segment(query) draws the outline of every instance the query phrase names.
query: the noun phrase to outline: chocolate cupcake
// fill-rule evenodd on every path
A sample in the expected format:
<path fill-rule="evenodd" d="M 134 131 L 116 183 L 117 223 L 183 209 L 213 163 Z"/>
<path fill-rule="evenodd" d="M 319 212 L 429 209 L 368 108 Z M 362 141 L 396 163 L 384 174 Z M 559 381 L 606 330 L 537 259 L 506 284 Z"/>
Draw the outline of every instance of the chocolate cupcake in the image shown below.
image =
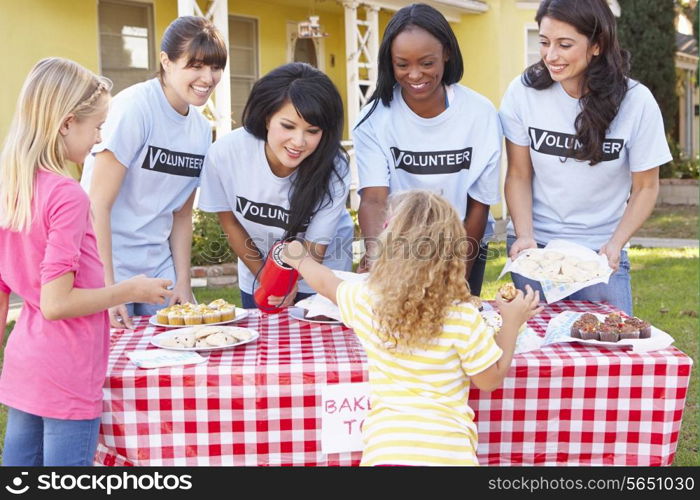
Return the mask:
<path fill-rule="evenodd" d="M 599 340 L 607 342 L 618 342 L 620 338 L 618 330 L 614 327 L 605 323 L 601 323 L 598 327 Z"/>
<path fill-rule="evenodd" d="M 621 316 L 617 313 L 611 313 L 607 315 L 605 319 L 605 323 L 614 326 L 620 326 L 622 322 L 622 320 Z"/>
<path fill-rule="evenodd" d="M 580 338 L 584 340 L 598 340 L 599 338 L 597 327 L 598 326 L 591 323 L 584 323 L 579 329 Z"/>
<path fill-rule="evenodd" d="M 640 329 L 628 323 L 624 323 L 620 328 L 620 340 L 636 339 L 640 339 Z"/>
<path fill-rule="evenodd" d="M 580 321 L 583 323 L 598 324 L 599 322 L 598 318 L 594 315 L 590 313 L 585 313 L 580 316 L 578 321 Z"/>
<path fill-rule="evenodd" d="M 649 322 L 640 319 L 635 317 L 626 320 L 625 323 L 631 325 L 636 328 L 639 329 L 640 333 L 639 338 L 642 339 L 650 338 L 651 334 L 651 326 Z"/>
<path fill-rule="evenodd" d="M 574 322 L 571 327 L 570 332 L 571 337 L 576 338 L 581 338 L 579 330 L 583 324 L 579 319 Z"/>

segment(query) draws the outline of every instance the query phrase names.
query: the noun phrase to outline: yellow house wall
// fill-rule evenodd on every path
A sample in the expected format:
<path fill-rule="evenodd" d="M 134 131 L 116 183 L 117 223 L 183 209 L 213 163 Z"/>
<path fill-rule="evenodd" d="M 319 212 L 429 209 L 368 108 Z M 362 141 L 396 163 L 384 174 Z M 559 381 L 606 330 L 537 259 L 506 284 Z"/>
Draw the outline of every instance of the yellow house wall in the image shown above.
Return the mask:
<path fill-rule="evenodd" d="M 287 33 L 287 22 L 297 22 L 307 19 L 310 14 L 309 7 L 299 7 L 281 4 L 272 0 L 234 0 L 229 2 L 229 14 L 256 18 L 258 22 L 259 35 L 259 72 L 260 76 L 279 66 L 288 62 L 287 57 L 288 46 Z M 331 13 L 321 10 L 315 13 L 320 16 L 322 25 L 329 36 L 323 39 L 324 67 L 325 72 L 337 87 L 346 105 L 346 82 L 344 20 L 342 13 Z M 345 130 L 345 137 L 349 136 Z"/>
<path fill-rule="evenodd" d="M 3 39 L 0 45 L 0 57 L 6 64 L 0 96 L 0 137 L 4 138 L 7 134 L 19 92 L 28 72 L 38 60 L 51 56 L 60 56 L 72 59 L 94 71 L 98 71 L 97 21 L 96 22 L 97 3 L 93 0 L 66 0 L 59 2 L 52 0 L 28 0 L 22 1 L 0 0 L 0 33 Z"/>

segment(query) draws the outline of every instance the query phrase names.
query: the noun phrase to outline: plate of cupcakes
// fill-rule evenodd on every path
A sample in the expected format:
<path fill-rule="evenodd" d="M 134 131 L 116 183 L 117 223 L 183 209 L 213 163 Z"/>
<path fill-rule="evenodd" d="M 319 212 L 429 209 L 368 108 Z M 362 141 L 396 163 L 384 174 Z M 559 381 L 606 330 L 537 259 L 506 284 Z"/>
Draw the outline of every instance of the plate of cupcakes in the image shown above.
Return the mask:
<path fill-rule="evenodd" d="M 635 352 L 646 352 L 665 348 L 671 345 L 674 340 L 669 334 L 655 327 L 645 320 L 635 317 L 628 317 L 617 313 L 603 314 L 572 311 L 564 311 L 550 320 L 545 337 L 544 345 L 562 342 L 578 342 L 609 347 L 618 347 L 631 346 Z"/>

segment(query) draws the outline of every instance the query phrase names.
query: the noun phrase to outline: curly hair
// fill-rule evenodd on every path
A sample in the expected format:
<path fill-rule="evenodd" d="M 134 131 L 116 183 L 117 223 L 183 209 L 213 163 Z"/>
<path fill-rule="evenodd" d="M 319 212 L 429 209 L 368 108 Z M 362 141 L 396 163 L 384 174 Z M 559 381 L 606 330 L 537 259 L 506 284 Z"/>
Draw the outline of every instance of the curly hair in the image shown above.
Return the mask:
<path fill-rule="evenodd" d="M 390 219 L 388 225 L 379 237 L 378 246 L 380 251 L 368 277 L 368 286 L 377 296 L 372 308 L 380 338 L 392 349 L 406 349 L 425 345 L 441 334 L 448 309 L 456 301 L 466 301 L 470 295 L 465 276 L 465 266 L 467 251 L 467 236 L 460 217 L 448 201 L 433 192 L 425 190 L 410 190 L 391 198 L 390 206 Z"/>
<path fill-rule="evenodd" d="M 581 149 L 572 149 L 571 156 L 579 161 L 589 161 L 591 166 L 601 162 L 603 158 L 603 142 L 610 124 L 617 114 L 628 89 L 629 53 L 621 48 L 618 41 L 615 18 L 605 0 L 544 0 L 539 7 L 535 19 L 539 26 L 545 16 L 568 24 L 587 37 L 590 44 L 598 44 L 601 53 L 592 59 L 585 71 L 583 78 L 584 95 L 580 99 L 581 111 L 575 119 L 575 139 L 571 144 L 581 143 Z M 540 90 L 550 87 L 554 82 L 542 59 L 526 69 L 522 76 L 523 83 L 529 87 Z"/>

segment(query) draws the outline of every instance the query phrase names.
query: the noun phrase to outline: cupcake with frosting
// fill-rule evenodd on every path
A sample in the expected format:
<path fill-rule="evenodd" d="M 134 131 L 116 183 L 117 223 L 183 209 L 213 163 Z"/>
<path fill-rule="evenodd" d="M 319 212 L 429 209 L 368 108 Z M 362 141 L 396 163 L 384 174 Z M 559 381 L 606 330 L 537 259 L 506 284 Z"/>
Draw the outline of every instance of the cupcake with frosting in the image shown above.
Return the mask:
<path fill-rule="evenodd" d="M 168 325 L 180 325 L 184 326 L 185 324 L 184 313 L 180 310 L 171 310 L 168 314 Z"/>
<path fill-rule="evenodd" d="M 639 328 L 632 325 L 633 324 L 625 323 L 620 328 L 620 340 L 640 339 L 640 332 Z"/>
<path fill-rule="evenodd" d="M 651 324 L 648 322 L 635 317 L 626 319 L 624 324 L 628 324 L 638 329 L 640 333 L 639 338 L 642 339 L 650 338 L 651 334 Z"/>
<path fill-rule="evenodd" d="M 167 307 L 156 311 L 156 322 L 160 324 L 167 325 L 169 324 L 168 313 L 172 310 L 171 307 Z"/>
<path fill-rule="evenodd" d="M 209 307 L 208 306 L 206 310 L 203 314 L 203 320 L 205 324 L 217 323 L 221 321 L 221 314 L 220 310 Z"/>
<path fill-rule="evenodd" d="M 586 340 L 599 340 L 598 325 L 590 323 L 583 323 L 579 328 L 579 334 L 581 339 Z"/>
<path fill-rule="evenodd" d="M 620 337 L 619 336 L 619 331 L 614 327 L 610 325 L 605 323 L 601 323 L 598 327 L 598 332 L 599 340 L 606 342 L 618 342 Z"/>
<path fill-rule="evenodd" d="M 232 321 L 235 319 L 236 315 L 235 307 L 231 305 L 227 305 L 219 308 L 220 316 L 220 321 Z"/>

